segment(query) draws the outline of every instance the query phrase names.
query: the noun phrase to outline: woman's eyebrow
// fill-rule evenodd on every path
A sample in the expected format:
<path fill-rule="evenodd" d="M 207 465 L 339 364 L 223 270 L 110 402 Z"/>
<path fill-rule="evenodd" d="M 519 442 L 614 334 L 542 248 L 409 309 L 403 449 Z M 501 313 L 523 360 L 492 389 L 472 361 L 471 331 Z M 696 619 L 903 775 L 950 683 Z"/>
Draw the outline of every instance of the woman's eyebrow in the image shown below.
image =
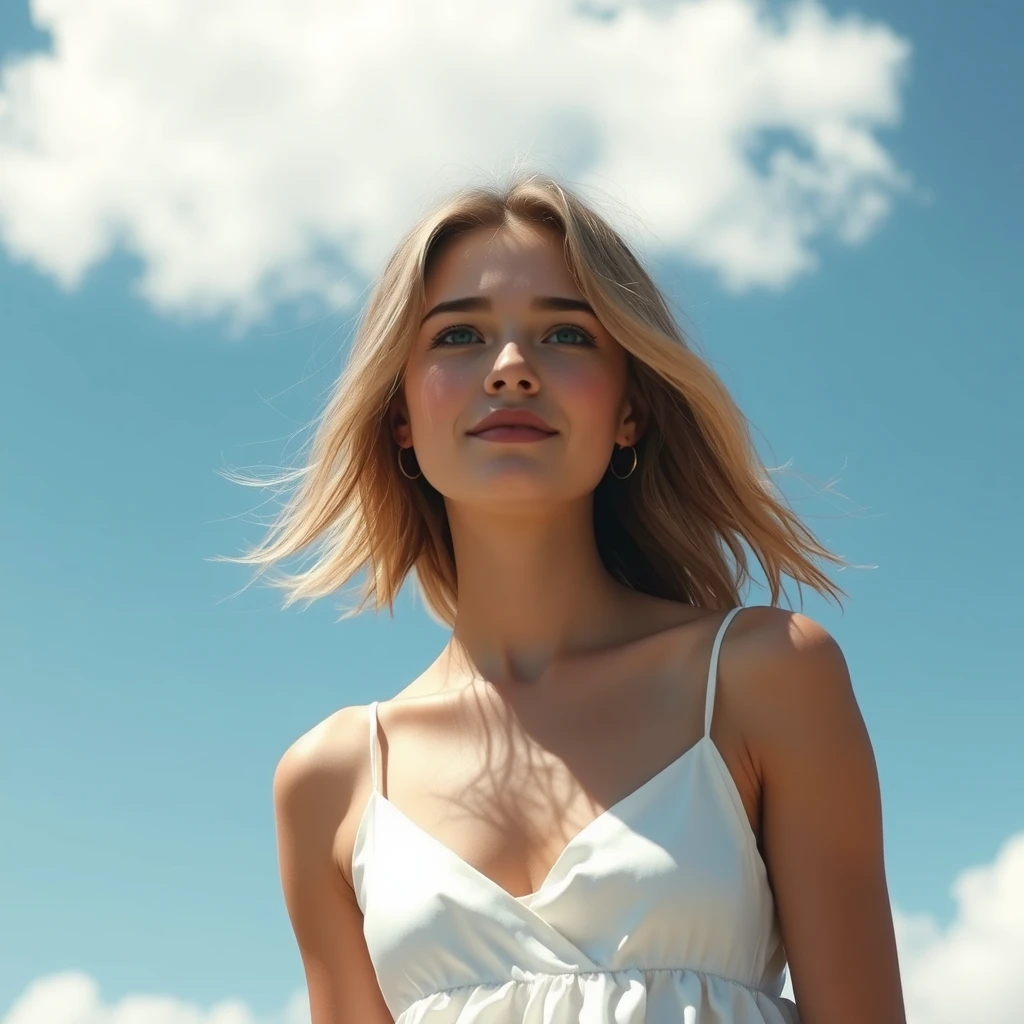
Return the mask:
<path fill-rule="evenodd" d="M 428 319 L 436 315 L 449 312 L 488 311 L 492 308 L 492 300 L 483 296 L 474 296 L 444 301 L 435 305 L 423 318 L 420 327 Z M 587 313 L 596 318 L 593 308 L 584 300 L 562 297 L 545 296 L 535 298 L 531 304 L 532 308 L 540 310 L 569 311 L 577 311 Z"/>

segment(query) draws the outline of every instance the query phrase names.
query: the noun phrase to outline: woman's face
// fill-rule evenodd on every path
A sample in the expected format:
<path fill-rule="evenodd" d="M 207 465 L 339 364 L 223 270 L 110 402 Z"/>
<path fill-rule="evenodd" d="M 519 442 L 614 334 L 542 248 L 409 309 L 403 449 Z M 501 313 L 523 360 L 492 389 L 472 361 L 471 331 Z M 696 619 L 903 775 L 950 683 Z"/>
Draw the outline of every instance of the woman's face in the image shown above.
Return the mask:
<path fill-rule="evenodd" d="M 405 373 L 404 385 L 391 410 L 392 435 L 401 447 L 412 446 L 424 477 L 449 500 L 464 503 L 555 502 L 571 500 L 592 492 L 607 469 L 615 444 L 634 444 L 642 428 L 636 405 L 627 394 L 627 354 L 606 331 L 578 291 L 564 258 L 562 237 L 550 229 L 518 223 L 500 228 L 475 228 L 457 236 L 437 254 L 425 284 L 426 305 Z M 514 424 L 486 429 L 485 417 L 505 412 L 533 415 L 535 424 Z M 415 464 L 405 455 L 407 469 Z"/>

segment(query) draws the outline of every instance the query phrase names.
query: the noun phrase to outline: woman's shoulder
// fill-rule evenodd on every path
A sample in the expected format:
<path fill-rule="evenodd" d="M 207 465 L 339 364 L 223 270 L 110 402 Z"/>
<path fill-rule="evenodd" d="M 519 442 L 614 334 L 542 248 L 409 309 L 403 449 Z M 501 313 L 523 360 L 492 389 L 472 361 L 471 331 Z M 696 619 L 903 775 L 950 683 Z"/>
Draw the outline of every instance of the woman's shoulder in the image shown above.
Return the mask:
<path fill-rule="evenodd" d="M 821 666 L 823 661 L 835 665 L 843 656 L 837 641 L 820 623 L 805 614 L 773 606 L 748 606 L 740 609 L 728 631 L 733 660 L 747 668 L 759 663 L 766 671 L 791 675 L 795 668 L 797 677 L 805 678 L 807 669 Z"/>
<path fill-rule="evenodd" d="M 369 705 L 350 705 L 337 710 L 296 738 L 280 756 L 274 772 L 273 787 L 276 804 L 304 805 L 317 804 L 322 812 L 330 808 L 342 814 L 368 769 L 369 743 Z"/>
<path fill-rule="evenodd" d="M 720 654 L 720 672 L 728 681 L 727 688 L 732 696 L 731 704 L 745 736 L 763 750 L 791 747 L 795 735 L 825 726 L 856 730 L 862 727 L 846 659 L 837 641 L 821 624 L 805 614 L 771 606 L 753 606 L 742 609 L 730 626 Z"/>
<path fill-rule="evenodd" d="M 359 741 L 366 747 L 369 739 L 369 705 L 349 705 L 338 709 L 297 737 L 286 749 L 279 763 L 294 768 L 302 767 L 308 772 L 324 771 L 333 772 L 354 760 Z"/>

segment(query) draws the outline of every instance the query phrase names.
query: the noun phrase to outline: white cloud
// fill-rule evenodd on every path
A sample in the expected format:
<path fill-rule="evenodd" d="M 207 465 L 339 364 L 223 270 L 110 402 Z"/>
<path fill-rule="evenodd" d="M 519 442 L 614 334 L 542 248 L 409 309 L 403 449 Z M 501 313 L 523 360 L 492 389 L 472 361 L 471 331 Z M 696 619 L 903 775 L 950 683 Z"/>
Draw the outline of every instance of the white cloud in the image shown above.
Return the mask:
<path fill-rule="evenodd" d="M 306 991 L 296 992 L 281 1012 L 270 1018 L 259 1018 L 240 1000 L 224 1000 L 207 1009 L 172 997 L 151 995 L 130 995 L 113 1004 L 103 1003 L 96 981 L 82 971 L 68 971 L 39 979 L 32 983 L 0 1020 L 0 1024 L 311 1024 Z"/>
<path fill-rule="evenodd" d="M 897 934 L 909 1024 L 963 1024 L 968 1021 L 989 1024 L 1018 1024 L 1024 1016 L 1024 831 L 1008 839 L 991 864 L 969 868 L 958 877 L 952 889 L 958 911 L 949 927 L 942 931 L 931 918 L 923 915 L 896 915 Z"/>
<path fill-rule="evenodd" d="M 616 209 L 623 202 L 662 246 L 716 272 L 727 288 L 782 287 L 816 265 L 815 244 L 827 235 L 855 245 L 871 235 L 909 181 L 876 136 L 900 121 L 900 90 L 910 45 L 882 23 L 831 15 L 815 0 L 786 5 L 756 0 L 528 0 L 496 5 L 467 0 L 310 0 L 297 6 L 284 0 L 91 0 L 31 0 L 32 19 L 54 37 L 54 51 L 10 58 L 0 80 L 0 244 L 70 289 L 118 246 L 139 257 L 141 293 L 160 311 L 202 316 L 227 313 L 238 327 L 260 319 L 276 301 L 309 297 L 333 305 L 351 301 L 413 219 L 452 184 L 502 171 L 514 157 L 578 183 L 637 244 L 640 230 Z"/>
<path fill-rule="evenodd" d="M 254 1016 L 244 1004 L 236 1000 L 221 1002 L 207 1010 L 171 997 L 148 995 L 131 995 L 112 1005 L 102 1003 L 97 983 L 83 972 L 70 971 L 39 979 L 30 985 L 2 1019 L 2 1024 L 257 1024 Z M 281 1015 L 280 1024 L 303 1024 L 301 1017 Z M 307 1005 L 305 1024 L 309 1021 Z"/>
<path fill-rule="evenodd" d="M 895 910 L 894 914 L 908 1024 L 1019 1024 L 1024 998 L 1024 835 L 1024 831 L 1008 839 L 991 864 L 973 867 L 961 873 L 952 887 L 956 905 L 956 917 L 944 931 L 927 915 L 910 916 Z M 32 983 L 0 1020 L 0 1024 L 310 1024 L 308 1001 L 304 990 L 295 993 L 281 1012 L 268 1020 L 258 1020 L 240 1000 L 224 1001 L 206 1010 L 170 997 L 129 995 L 116 1004 L 103 1004 L 97 983 L 83 972 L 73 971 L 42 978 Z M 794 997 L 789 980 L 783 994 Z"/>

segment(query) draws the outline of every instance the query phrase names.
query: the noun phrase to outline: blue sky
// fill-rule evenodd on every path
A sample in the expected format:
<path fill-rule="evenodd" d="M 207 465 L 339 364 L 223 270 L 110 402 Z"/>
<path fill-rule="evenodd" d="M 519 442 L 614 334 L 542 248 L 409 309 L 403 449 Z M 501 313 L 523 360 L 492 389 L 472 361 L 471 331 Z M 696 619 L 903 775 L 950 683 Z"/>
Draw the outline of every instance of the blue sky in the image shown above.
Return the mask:
<path fill-rule="evenodd" d="M 411 217 L 382 227 L 371 243 L 326 212 L 322 263 L 347 283 L 336 292 L 302 262 L 303 289 L 275 285 L 273 302 L 252 316 L 254 288 L 232 277 L 253 243 L 231 249 L 220 228 L 180 249 L 146 194 L 125 220 L 153 244 L 100 246 L 74 279 L 64 254 L 97 245 L 76 215 L 113 172 L 101 160 L 29 182 L 16 174 L 24 125 L 60 117 L 4 80 L 0 104 L 0 340 L 4 490 L 0 656 L 0 819 L 5 825 L 0 851 L 0 1024 L 41 1024 L 47 979 L 74 970 L 105 1011 L 129 996 L 155 996 L 205 1013 L 231 999 L 255 1020 L 299 1021 L 284 1010 L 304 982 L 277 881 L 270 785 L 277 759 L 294 738 L 340 706 L 392 696 L 435 657 L 445 634 L 405 595 L 395 614 L 338 622 L 338 599 L 282 612 L 280 593 L 258 586 L 239 594 L 249 573 L 208 559 L 238 552 L 260 536 L 263 497 L 218 475 L 230 467 L 280 466 L 291 456 L 337 374 L 365 283 Z M 667 228 L 648 210 L 648 231 L 672 241 L 653 266 L 658 280 L 756 428 L 764 460 L 834 484 L 841 496 L 824 497 L 792 475 L 780 484 L 825 543 L 858 565 L 837 578 L 850 595 L 844 613 L 810 594 L 803 609 L 830 630 L 844 649 L 876 753 L 883 793 L 886 860 L 914 1023 L 945 1024 L 963 993 L 934 1006 L 926 991 L 933 979 L 963 969 L 958 989 L 998 978 L 1006 1001 L 971 1019 L 1006 1022 L 1024 998 L 1024 983 L 999 956 L 970 960 L 983 943 L 977 885 L 953 886 L 972 868 L 1003 910 L 984 910 L 1003 950 L 1024 951 L 1024 773 L 1021 600 L 1017 558 L 1022 502 L 1020 387 L 1024 377 L 1024 216 L 1019 192 L 1024 152 L 1012 105 L 1019 105 L 1022 8 L 1007 1 L 973 6 L 876 1 L 820 7 L 832 24 L 885 25 L 909 46 L 896 115 L 868 132 L 913 184 L 889 189 L 891 208 L 853 245 L 825 226 L 804 244 L 818 264 L 774 284 L 747 251 L 719 258 L 713 229 Z M 580 180 L 598 165 L 601 183 L 628 205 L 646 196 L 625 159 L 636 139 L 601 129 L 600 114 L 587 114 L 556 170 Z M 8 66 L 50 45 L 21 0 L 0 7 L 0 59 Z M 116 125 L 83 107 L 98 152 L 122 143 Z M 416 154 L 424 191 L 448 150 Z M 375 159 L 371 124 L 349 155 L 360 164 Z M 480 140 L 449 127 L 467 166 Z M 84 27 L 58 13 L 66 40 L 86 46 Z M 267 267 L 288 266 L 277 236 L 266 244 Z M 381 130 L 382 161 L 394 161 L 399 142 Z M 660 128 L 654 117 L 646 130 L 657 163 Z M 404 211 L 425 201 L 414 181 Z M 131 1024 L 156 1020 L 144 1005 Z"/>

